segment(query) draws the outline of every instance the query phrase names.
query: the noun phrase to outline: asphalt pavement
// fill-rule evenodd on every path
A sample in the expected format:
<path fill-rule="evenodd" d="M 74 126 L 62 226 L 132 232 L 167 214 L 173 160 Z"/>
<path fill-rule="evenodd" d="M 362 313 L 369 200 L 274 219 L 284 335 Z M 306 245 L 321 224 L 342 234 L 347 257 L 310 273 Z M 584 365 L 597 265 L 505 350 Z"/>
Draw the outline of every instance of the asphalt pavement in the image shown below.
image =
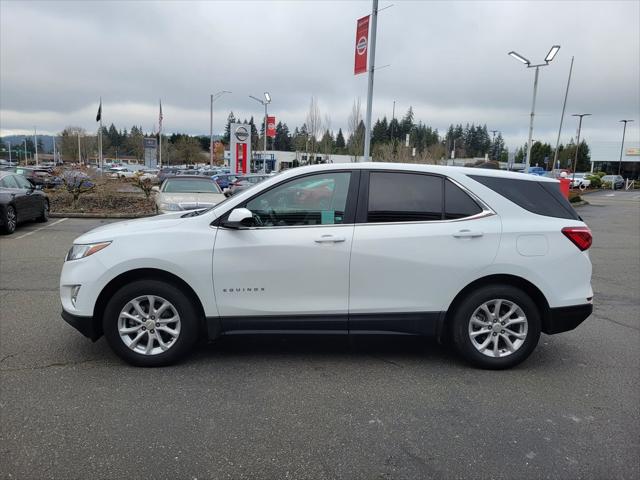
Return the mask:
<path fill-rule="evenodd" d="M 542 338 L 536 351 L 523 365 L 508 371 L 480 371 L 465 365 L 446 347 L 422 339 L 402 338 L 366 339 L 355 342 L 333 338 L 228 338 L 203 346 L 179 366 L 160 369 L 138 369 L 122 363 L 109 351 L 104 338 L 93 344 L 61 320 L 57 277 L 72 239 L 106 220 L 60 219 L 20 227 L 14 235 L 0 238 L 0 479 L 103 479 L 126 478 L 183 479 L 229 478 L 300 479 L 559 478 L 640 478 L 640 194 L 634 192 L 588 194 L 589 204 L 578 209 L 595 234 L 591 254 L 594 267 L 595 314 L 574 331 Z"/>

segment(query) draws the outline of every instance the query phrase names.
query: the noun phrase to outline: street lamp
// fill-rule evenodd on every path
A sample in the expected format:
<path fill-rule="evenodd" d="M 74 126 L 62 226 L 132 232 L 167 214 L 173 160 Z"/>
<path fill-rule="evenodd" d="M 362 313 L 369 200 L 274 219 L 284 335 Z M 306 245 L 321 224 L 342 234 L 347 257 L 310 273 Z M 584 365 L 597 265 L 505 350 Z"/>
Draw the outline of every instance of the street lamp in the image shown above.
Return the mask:
<path fill-rule="evenodd" d="M 573 168 L 572 180 L 571 184 L 575 186 L 575 173 L 577 166 L 577 162 L 580 143 L 580 139 L 581 127 L 583 117 L 587 116 L 591 116 L 593 114 L 585 113 L 580 114 L 571 114 L 575 117 L 579 117 L 579 122 L 577 136 L 577 140 L 576 149 Z"/>
<path fill-rule="evenodd" d="M 626 127 L 628 122 L 632 122 L 635 120 L 628 119 L 624 119 L 619 121 L 620 123 L 624 123 L 622 141 L 620 155 L 618 173 L 619 176 L 621 173 L 621 165 L 623 152 L 625 136 L 626 132 Z M 614 185 L 615 187 L 615 181 L 614 183 L 613 181 Z"/>
<path fill-rule="evenodd" d="M 213 166 L 213 159 L 214 155 L 213 146 L 213 103 L 225 94 L 233 92 L 227 91 L 221 91 L 210 95 L 210 166 Z"/>
<path fill-rule="evenodd" d="M 271 98 L 269 92 L 264 92 L 264 100 L 258 98 L 251 95 L 249 97 L 263 105 L 265 109 L 264 124 L 264 145 L 263 162 L 262 160 L 263 168 L 263 172 L 267 173 L 266 172 L 266 163 L 267 141 L 267 130 L 268 118 L 267 107 L 271 102 Z"/>
<path fill-rule="evenodd" d="M 546 66 L 554 59 L 560 48 L 560 45 L 553 45 L 546 56 L 544 63 L 534 65 L 526 58 L 514 51 L 509 52 L 508 55 L 525 64 L 527 68 L 535 68 L 535 72 L 533 94 L 532 107 L 530 116 L 530 120 L 528 142 L 527 153 L 525 167 L 525 172 L 528 172 L 530 164 L 530 158 L 532 142 L 533 125 L 536 99 L 539 70 L 540 67 Z"/>

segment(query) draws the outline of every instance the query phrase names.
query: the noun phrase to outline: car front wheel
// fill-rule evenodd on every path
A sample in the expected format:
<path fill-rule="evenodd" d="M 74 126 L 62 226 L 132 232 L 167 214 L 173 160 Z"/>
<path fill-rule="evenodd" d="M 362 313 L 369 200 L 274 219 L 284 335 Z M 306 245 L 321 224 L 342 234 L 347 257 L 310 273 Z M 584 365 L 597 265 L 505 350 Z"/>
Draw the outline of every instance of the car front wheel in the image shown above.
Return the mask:
<path fill-rule="evenodd" d="M 47 222 L 49 218 L 49 213 L 50 207 L 49 202 L 46 198 L 43 203 L 42 211 L 41 214 L 37 219 L 37 221 L 42 222 Z"/>
<path fill-rule="evenodd" d="M 135 366 L 152 367 L 165 366 L 175 363 L 191 351 L 199 335 L 199 324 L 197 312 L 189 298 L 174 286 L 157 280 L 139 280 L 124 286 L 111 298 L 104 312 L 103 323 L 104 334 L 113 351 L 125 361 Z"/>
<path fill-rule="evenodd" d="M 2 229 L 4 233 L 9 234 L 13 233 L 15 231 L 17 224 L 17 214 L 14 205 L 8 205 L 5 210 L 4 219 Z"/>
<path fill-rule="evenodd" d="M 493 285 L 479 288 L 463 300 L 453 315 L 453 337 L 456 348 L 465 359 L 476 366 L 488 369 L 503 369 L 512 367 L 524 361 L 532 352 L 538 343 L 541 327 L 540 315 L 535 304 L 528 295 L 519 289 L 505 285 Z"/>

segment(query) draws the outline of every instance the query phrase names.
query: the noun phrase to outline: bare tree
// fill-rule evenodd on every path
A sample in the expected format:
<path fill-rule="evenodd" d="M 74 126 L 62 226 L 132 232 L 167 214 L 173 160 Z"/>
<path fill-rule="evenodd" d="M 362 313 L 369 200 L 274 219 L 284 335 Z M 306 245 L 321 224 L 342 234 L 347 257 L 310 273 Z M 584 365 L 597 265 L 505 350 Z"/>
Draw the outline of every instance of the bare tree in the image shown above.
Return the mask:
<path fill-rule="evenodd" d="M 309 136 L 309 145 L 307 163 L 315 163 L 308 160 L 311 159 L 315 160 L 318 144 L 318 137 L 322 132 L 322 119 L 316 98 L 312 96 L 306 119 L 307 132 Z"/>
<path fill-rule="evenodd" d="M 362 122 L 361 100 L 358 97 L 353 104 L 351 113 L 348 119 L 349 143 L 348 148 L 349 152 L 353 157 L 353 162 L 357 161 L 358 156 L 363 155 L 364 138 L 360 138 L 359 126 Z"/>

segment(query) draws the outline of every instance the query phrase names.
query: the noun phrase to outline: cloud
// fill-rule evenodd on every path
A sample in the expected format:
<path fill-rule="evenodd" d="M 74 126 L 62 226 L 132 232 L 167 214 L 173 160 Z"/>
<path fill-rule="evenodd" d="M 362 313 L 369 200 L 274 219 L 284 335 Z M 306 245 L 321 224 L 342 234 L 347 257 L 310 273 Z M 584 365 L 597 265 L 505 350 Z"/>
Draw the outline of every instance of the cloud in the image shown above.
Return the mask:
<path fill-rule="evenodd" d="M 157 103 L 162 98 L 166 130 L 202 134 L 209 132 L 209 95 L 221 89 L 234 91 L 215 103 L 215 132 L 221 132 L 230 109 L 240 118 L 263 117 L 263 107 L 247 97 L 270 91 L 273 101 L 268 110 L 292 128 L 303 123 L 311 95 L 317 97 L 323 115 L 331 117 L 331 129 L 345 128 L 354 98 L 366 99 L 366 75 L 353 76 L 353 48 L 356 18 L 368 14 L 369 2 L 333 1 L 295 2 L 142 2 L 0 2 L 0 132 L 30 130 L 36 125 L 40 131 L 56 132 L 73 123 L 92 130 L 99 96 L 103 97 L 105 122 L 128 128 L 135 123 L 150 131 L 157 122 Z M 571 55 L 576 59 L 566 113 L 593 112 L 583 131 L 587 138 L 613 140 L 619 137 L 618 119 L 635 118 L 639 121 L 628 130 L 629 138 L 640 138 L 640 63 L 639 2 L 538 2 L 402 1 L 379 13 L 376 65 L 391 65 L 375 72 L 373 118 L 391 115 L 394 99 L 399 117 L 412 105 L 417 119 L 442 131 L 451 123 L 479 123 L 502 132 L 512 148 L 526 142 L 534 72 L 506 55 L 512 48 L 535 61 L 542 61 L 552 43 L 563 46 L 556 59 L 540 71 L 534 138 L 555 142 Z M 576 132 L 572 117 L 566 117 L 563 142 Z"/>

